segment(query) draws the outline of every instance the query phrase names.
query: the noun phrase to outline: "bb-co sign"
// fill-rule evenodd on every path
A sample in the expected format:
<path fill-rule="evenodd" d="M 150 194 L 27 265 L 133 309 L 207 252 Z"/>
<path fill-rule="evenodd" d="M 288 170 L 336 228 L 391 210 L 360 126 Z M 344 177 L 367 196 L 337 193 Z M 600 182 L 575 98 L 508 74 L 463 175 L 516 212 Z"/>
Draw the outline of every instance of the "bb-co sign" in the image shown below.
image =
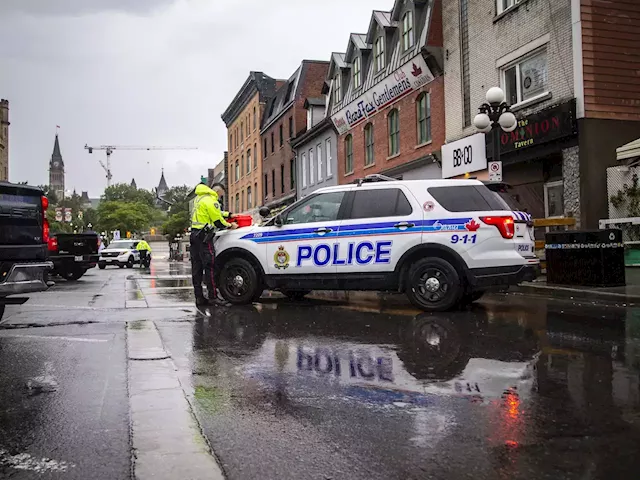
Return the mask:
<path fill-rule="evenodd" d="M 485 169 L 487 168 L 487 162 L 485 142 L 485 134 L 479 133 L 442 146 L 442 178 L 449 178 Z"/>

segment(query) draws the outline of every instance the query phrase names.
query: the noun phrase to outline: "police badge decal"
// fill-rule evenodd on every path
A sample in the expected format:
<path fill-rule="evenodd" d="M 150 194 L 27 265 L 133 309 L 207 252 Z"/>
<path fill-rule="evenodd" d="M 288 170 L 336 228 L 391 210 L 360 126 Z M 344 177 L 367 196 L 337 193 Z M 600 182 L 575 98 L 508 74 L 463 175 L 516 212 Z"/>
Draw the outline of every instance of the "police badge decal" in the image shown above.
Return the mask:
<path fill-rule="evenodd" d="M 290 256 L 281 244 L 274 255 L 274 263 L 275 261 L 274 267 L 279 270 L 281 269 L 284 270 L 289 267 L 290 260 Z"/>

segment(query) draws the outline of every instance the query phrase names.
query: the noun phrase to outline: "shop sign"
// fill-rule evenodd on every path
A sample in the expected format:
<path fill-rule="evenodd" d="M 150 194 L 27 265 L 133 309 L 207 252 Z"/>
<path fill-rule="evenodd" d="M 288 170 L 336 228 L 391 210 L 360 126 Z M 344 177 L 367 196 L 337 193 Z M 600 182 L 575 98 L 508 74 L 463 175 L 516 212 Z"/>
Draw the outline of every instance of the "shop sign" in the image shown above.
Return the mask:
<path fill-rule="evenodd" d="M 501 154 L 509 153 L 523 149 L 528 147 L 540 145 L 558 139 L 576 134 L 577 132 L 575 116 L 575 101 L 571 101 L 538 113 L 523 118 L 518 120 L 518 126 L 514 131 L 509 133 L 500 131 L 500 142 Z M 489 150 L 492 151 L 490 136 L 487 136 Z"/>
<path fill-rule="evenodd" d="M 479 133 L 454 142 L 443 145 L 441 149 L 442 155 L 442 178 L 449 178 L 481 170 L 487 169 L 487 161 L 485 139 L 485 133 Z"/>
<path fill-rule="evenodd" d="M 390 104 L 394 103 L 431 82 L 434 78 L 421 55 L 418 55 L 387 77 L 358 97 L 331 118 L 339 134 L 344 134 L 359 124 L 363 122 Z"/>

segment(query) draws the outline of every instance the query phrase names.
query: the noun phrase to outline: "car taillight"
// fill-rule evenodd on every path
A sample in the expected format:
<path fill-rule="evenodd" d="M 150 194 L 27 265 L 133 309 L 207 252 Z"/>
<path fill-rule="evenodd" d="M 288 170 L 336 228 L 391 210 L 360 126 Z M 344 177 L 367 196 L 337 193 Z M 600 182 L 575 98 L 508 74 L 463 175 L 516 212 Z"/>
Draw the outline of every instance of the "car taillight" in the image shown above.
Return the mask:
<path fill-rule="evenodd" d="M 42 242 L 48 244 L 49 240 L 50 230 L 49 222 L 46 218 L 46 212 L 49 206 L 49 199 L 45 196 L 41 196 L 42 214 L 42 220 L 43 224 L 42 231 Z"/>
<path fill-rule="evenodd" d="M 501 236 L 506 239 L 511 239 L 514 237 L 515 231 L 514 221 L 512 216 L 487 216 L 485 217 L 480 217 L 480 220 L 486 224 L 496 226 L 500 232 Z"/>
<path fill-rule="evenodd" d="M 51 251 L 57 251 L 58 249 L 58 247 L 57 238 L 53 237 L 48 239 L 48 250 Z"/>

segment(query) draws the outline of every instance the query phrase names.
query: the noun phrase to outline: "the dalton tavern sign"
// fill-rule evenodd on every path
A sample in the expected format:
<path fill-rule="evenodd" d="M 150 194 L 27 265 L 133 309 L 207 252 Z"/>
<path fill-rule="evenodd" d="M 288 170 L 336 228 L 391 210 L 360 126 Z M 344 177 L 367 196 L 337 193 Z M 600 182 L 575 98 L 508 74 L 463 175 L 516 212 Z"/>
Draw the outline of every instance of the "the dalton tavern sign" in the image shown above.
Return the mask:
<path fill-rule="evenodd" d="M 340 135 L 344 134 L 382 109 L 426 85 L 434 79 L 422 56 L 418 55 L 364 93 L 338 112 L 332 116 L 332 120 Z"/>

